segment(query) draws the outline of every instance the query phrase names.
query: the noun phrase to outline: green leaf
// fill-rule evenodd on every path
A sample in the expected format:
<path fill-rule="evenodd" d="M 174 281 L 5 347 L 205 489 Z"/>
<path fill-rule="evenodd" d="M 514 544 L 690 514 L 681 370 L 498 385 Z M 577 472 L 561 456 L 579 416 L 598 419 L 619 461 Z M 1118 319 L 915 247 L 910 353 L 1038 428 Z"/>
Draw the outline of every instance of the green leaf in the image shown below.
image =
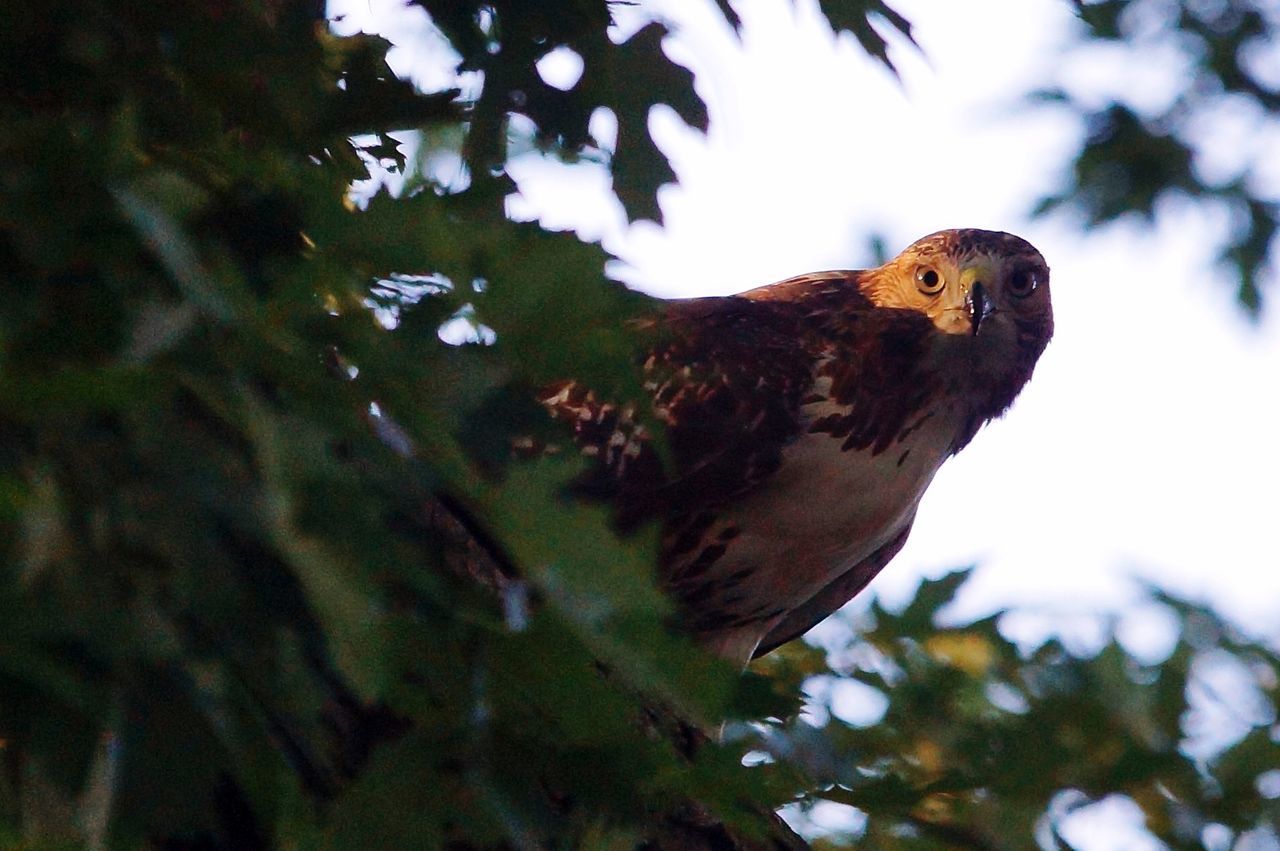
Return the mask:
<path fill-rule="evenodd" d="M 631 219 L 650 219 L 661 222 L 661 212 L 657 204 L 656 191 L 662 185 L 676 179 L 666 158 L 651 137 L 648 127 L 652 108 L 659 104 L 667 105 L 689 126 L 705 131 L 708 119 L 705 106 L 693 89 L 691 72 L 671 61 L 662 50 L 662 42 L 667 33 L 661 24 L 650 23 L 619 46 L 600 36 L 587 44 L 576 45 L 582 54 L 586 69 L 579 87 L 587 103 L 608 107 L 618 122 L 617 147 L 611 162 L 615 191 Z"/>

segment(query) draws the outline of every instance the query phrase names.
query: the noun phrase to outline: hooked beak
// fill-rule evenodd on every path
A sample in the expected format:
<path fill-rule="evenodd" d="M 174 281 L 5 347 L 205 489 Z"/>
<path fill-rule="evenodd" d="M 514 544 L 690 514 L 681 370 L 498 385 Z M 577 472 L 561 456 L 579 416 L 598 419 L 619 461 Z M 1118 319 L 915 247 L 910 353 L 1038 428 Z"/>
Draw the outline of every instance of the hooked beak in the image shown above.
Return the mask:
<path fill-rule="evenodd" d="M 979 333 L 980 324 L 992 313 L 993 306 L 981 282 L 975 282 L 966 298 L 966 305 L 969 309 L 971 321 L 971 334 L 975 336 Z"/>

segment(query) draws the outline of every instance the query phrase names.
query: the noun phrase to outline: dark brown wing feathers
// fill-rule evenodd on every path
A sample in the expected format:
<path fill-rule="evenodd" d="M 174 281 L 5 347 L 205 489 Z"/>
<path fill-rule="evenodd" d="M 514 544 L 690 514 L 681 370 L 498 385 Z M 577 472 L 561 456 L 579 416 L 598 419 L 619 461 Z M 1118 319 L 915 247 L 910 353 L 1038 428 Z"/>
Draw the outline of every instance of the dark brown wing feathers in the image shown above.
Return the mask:
<path fill-rule="evenodd" d="M 665 431 L 675 468 L 665 471 L 645 429 L 639 430 L 633 414 L 604 401 L 572 382 L 552 386 L 541 395 L 553 415 L 572 426 L 577 445 L 600 460 L 576 488 L 579 493 L 611 501 L 616 509 L 618 526 L 624 531 L 650 519 L 671 521 L 728 502 L 756 485 L 776 469 L 784 446 L 801 432 L 800 405 L 812 380 L 815 360 L 794 309 L 735 297 L 674 301 L 652 332 L 662 339 L 644 355 L 644 378 Z"/>

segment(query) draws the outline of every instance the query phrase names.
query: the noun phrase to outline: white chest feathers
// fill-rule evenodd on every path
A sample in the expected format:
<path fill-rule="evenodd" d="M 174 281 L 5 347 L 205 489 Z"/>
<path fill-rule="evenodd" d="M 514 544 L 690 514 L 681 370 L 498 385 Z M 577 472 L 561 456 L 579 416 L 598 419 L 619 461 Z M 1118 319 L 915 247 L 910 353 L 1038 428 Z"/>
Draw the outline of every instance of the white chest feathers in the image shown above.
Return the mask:
<path fill-rule="evenodd" d="M 725 556 L 722 571 L 752 568 L 754 588 L 774 593 L 778 605 L 788 609 L 803 603 L 839 576 L 880 549 L 913 520 L 919 500 L 951 450 L 962 419 L 957 411 L 941 407 L 923 412 L 914 431 L 877 454 L 870 449 L 844 449 L 845 440 L 825 432 L 807 433 L 784 449 L 782 463 L 767 484 L 725 512 L 724 518 L 742 530 Z M 839 410 L 826 401 L 806 406 L 804 416 L 815 420 Z"/>
<path fill-rule="evenodd" d="M 667 565 L 670 587 L 695 617 L 692 624 L 710 650 L 745 664 L 763 638 L 788 615 L 818 598 L 829 611 L 844 601 L 823 595 L 829 586 L 842 589 L 864 574 L 852 570 L 860 565 L 870 573 L 855 585 L 870 579 L 888 557 L 879 551 L 907 534 L 921 497 L 967 427 L 967 411 L 943 400 L 915 413 L 876 450 L 846 429 L 828 424 L 846 418 L 856 423 L 853 409 L 828 401 L 823 378 L 815 388 L 814 401 L 801 409 L 805 430 L 782 450 L 779 466 L 748 495 L 715 511 L 701 531 L 699 546 L 678 549 Z"/>

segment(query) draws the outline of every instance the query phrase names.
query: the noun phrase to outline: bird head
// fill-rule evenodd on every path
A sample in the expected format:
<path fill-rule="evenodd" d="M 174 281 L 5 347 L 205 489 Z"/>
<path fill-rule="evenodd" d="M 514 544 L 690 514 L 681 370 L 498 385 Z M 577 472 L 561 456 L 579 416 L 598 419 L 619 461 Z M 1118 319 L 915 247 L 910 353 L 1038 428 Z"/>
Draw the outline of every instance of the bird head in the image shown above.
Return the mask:
<path fill-rule="evenodd" d="M 919 239 L 874 273 L 867 293 L 878 306 L 906 308 L 927 314 L 942 333 L 969 336 L 995 334 L 1019 320 L 1052 326 L 1048 267 L 1040 253 L 1029 242 L 1008 233 L 973 229 L 944 230 Z"/>
<path fill-rule="evenodd" d="M 941 334 L 936 351 L 951 363 L 965 365 L 974 377 L 1003 378 L 997 374 L 1016 369 L 1029 372 L 1053 333 L 1048 267 L 1042 255 L 1029 242 L 1008 233 L 974 229 L 944 230 L 919 239 L 869 276 L 863 291 L 877 306 L 913 310 L 927 315 Z"/>

